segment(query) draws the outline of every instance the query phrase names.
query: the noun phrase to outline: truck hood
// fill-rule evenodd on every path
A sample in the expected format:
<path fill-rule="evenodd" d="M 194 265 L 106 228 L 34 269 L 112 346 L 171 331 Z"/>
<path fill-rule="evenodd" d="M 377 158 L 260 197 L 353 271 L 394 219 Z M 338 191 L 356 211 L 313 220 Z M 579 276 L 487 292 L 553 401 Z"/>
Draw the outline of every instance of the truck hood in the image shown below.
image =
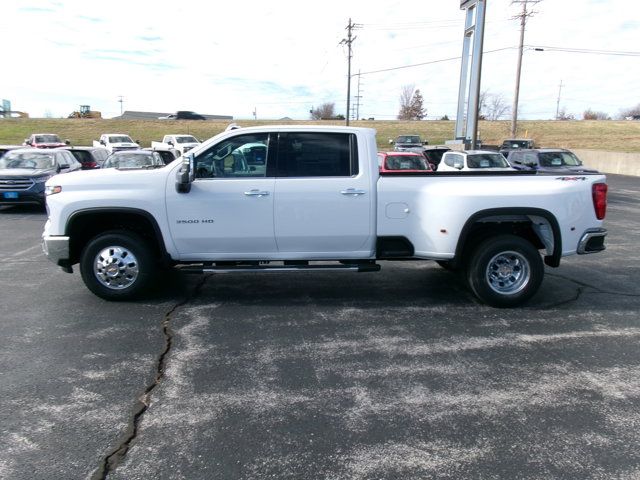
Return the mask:
<path fill-rule="evenodd" d="M 82 170 L 77 171 L 54 176 L 46 182 L 46 186 L 62 186 L 64 192 L 64 187 L 69 187 L 75 190 L 89 190 L 93 191 L 100 190 L 129 190 L 160 182 L 164 185 L 163 179 L 168 173 L 169 169 L 165 166 L 157 169 L 142 169 L 120 170 L 113 168 L 104 169 Z"/>

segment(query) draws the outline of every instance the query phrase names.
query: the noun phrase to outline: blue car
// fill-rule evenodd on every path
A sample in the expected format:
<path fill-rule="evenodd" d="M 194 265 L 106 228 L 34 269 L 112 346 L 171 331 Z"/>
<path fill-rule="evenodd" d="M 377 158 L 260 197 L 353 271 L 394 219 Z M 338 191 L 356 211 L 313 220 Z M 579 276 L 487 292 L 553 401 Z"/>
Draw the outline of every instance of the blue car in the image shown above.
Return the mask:
<path fill-rule="evenodd" d="M 0 160 L 0 205 L 32 204 L 45 206 L 45 182 L 54 175 L 79 170 L 82 166 L 69 151 L 60 149 L 41 149 L 27 148 L 25 149 L 17 149 L 8 151 Z"/>

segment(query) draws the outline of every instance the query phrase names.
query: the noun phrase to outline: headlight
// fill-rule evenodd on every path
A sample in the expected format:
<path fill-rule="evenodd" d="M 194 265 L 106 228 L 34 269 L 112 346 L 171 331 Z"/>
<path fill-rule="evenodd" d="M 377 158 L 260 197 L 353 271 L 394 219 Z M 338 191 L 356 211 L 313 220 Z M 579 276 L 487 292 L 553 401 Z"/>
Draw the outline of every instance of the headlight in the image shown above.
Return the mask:
<path fill-rule="evenodd" d="M 37 183 L 43 183 L 45 182 L 53 176 L 54 175 L 48 175 L 46 176 L 34 178 L 34 182 Z"/>
<path fill-rule="evenodd" d="M 49 185 L 45 187 L 45 195 L 47 195 L 47 196 L 59 193 L 62 191 L 62 187 L 58 185 Z"/>

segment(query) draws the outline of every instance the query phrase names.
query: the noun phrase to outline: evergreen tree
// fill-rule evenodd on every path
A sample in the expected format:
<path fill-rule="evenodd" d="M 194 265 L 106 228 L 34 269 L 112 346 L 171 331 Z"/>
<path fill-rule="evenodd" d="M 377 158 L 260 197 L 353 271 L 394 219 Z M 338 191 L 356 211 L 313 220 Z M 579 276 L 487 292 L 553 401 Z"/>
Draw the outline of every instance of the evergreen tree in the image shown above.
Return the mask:
<path fill-rule="evenodd" d="M 419 89 L 416 89 L 411 102 L 411 119 L 416 120 L 423 120 L 426 116 L 427 112 L 424 108 L 424 101 Z"/>

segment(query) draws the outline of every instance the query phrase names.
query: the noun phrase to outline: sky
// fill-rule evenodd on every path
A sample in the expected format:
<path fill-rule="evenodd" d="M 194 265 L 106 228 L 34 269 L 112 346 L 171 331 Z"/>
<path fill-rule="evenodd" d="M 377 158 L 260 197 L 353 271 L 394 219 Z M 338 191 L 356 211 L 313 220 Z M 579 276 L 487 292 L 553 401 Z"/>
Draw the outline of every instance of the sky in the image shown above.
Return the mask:
<path fill-rule="evenodd" d="M 325 103 L 335 103 L 335 113 L 346 113 L 347 71 L 346 27 L 350 19 L 359 26 L 354 32 L 352 67 L 352 104 L 358 104 L 358 118 L 395 119 L 399 110 L 402 87 L 413 84 L 423 95 L 428 119 L 456 116 L 465 13 L 458 0 L 344 1 L 238 0 L 232 2 L 174 1 L 23 0 L 2 3 L 0 98 L 11 100 L 13 109 L 28 112 L 31 117 L 65 117 L 84 103 L 108 118 L 121 114 L 119 109 L 168 113 L 183 109 L 205 114 L 231 115 L 236 118 L 278 119 L 288 117 L 297 120 L 309 119 L 309 109 Z M 519 119 L 554 119 L 557 106 L 580 119 L 587 108 L 617 117 L 621 110 L 640 104 L 640 11 L 627 0 L 544 0 L 528 7 L 536 13 L 528 19 L 524 42 L 519 109 Z M 520 26 L 517 16 L 522 6 L 509 0 L 485 0 L 487 5 L 481 90 L 500 96 L 511 107 L 514 93 Z M 532 47 L 547 47 L 538 52 Z"/>

